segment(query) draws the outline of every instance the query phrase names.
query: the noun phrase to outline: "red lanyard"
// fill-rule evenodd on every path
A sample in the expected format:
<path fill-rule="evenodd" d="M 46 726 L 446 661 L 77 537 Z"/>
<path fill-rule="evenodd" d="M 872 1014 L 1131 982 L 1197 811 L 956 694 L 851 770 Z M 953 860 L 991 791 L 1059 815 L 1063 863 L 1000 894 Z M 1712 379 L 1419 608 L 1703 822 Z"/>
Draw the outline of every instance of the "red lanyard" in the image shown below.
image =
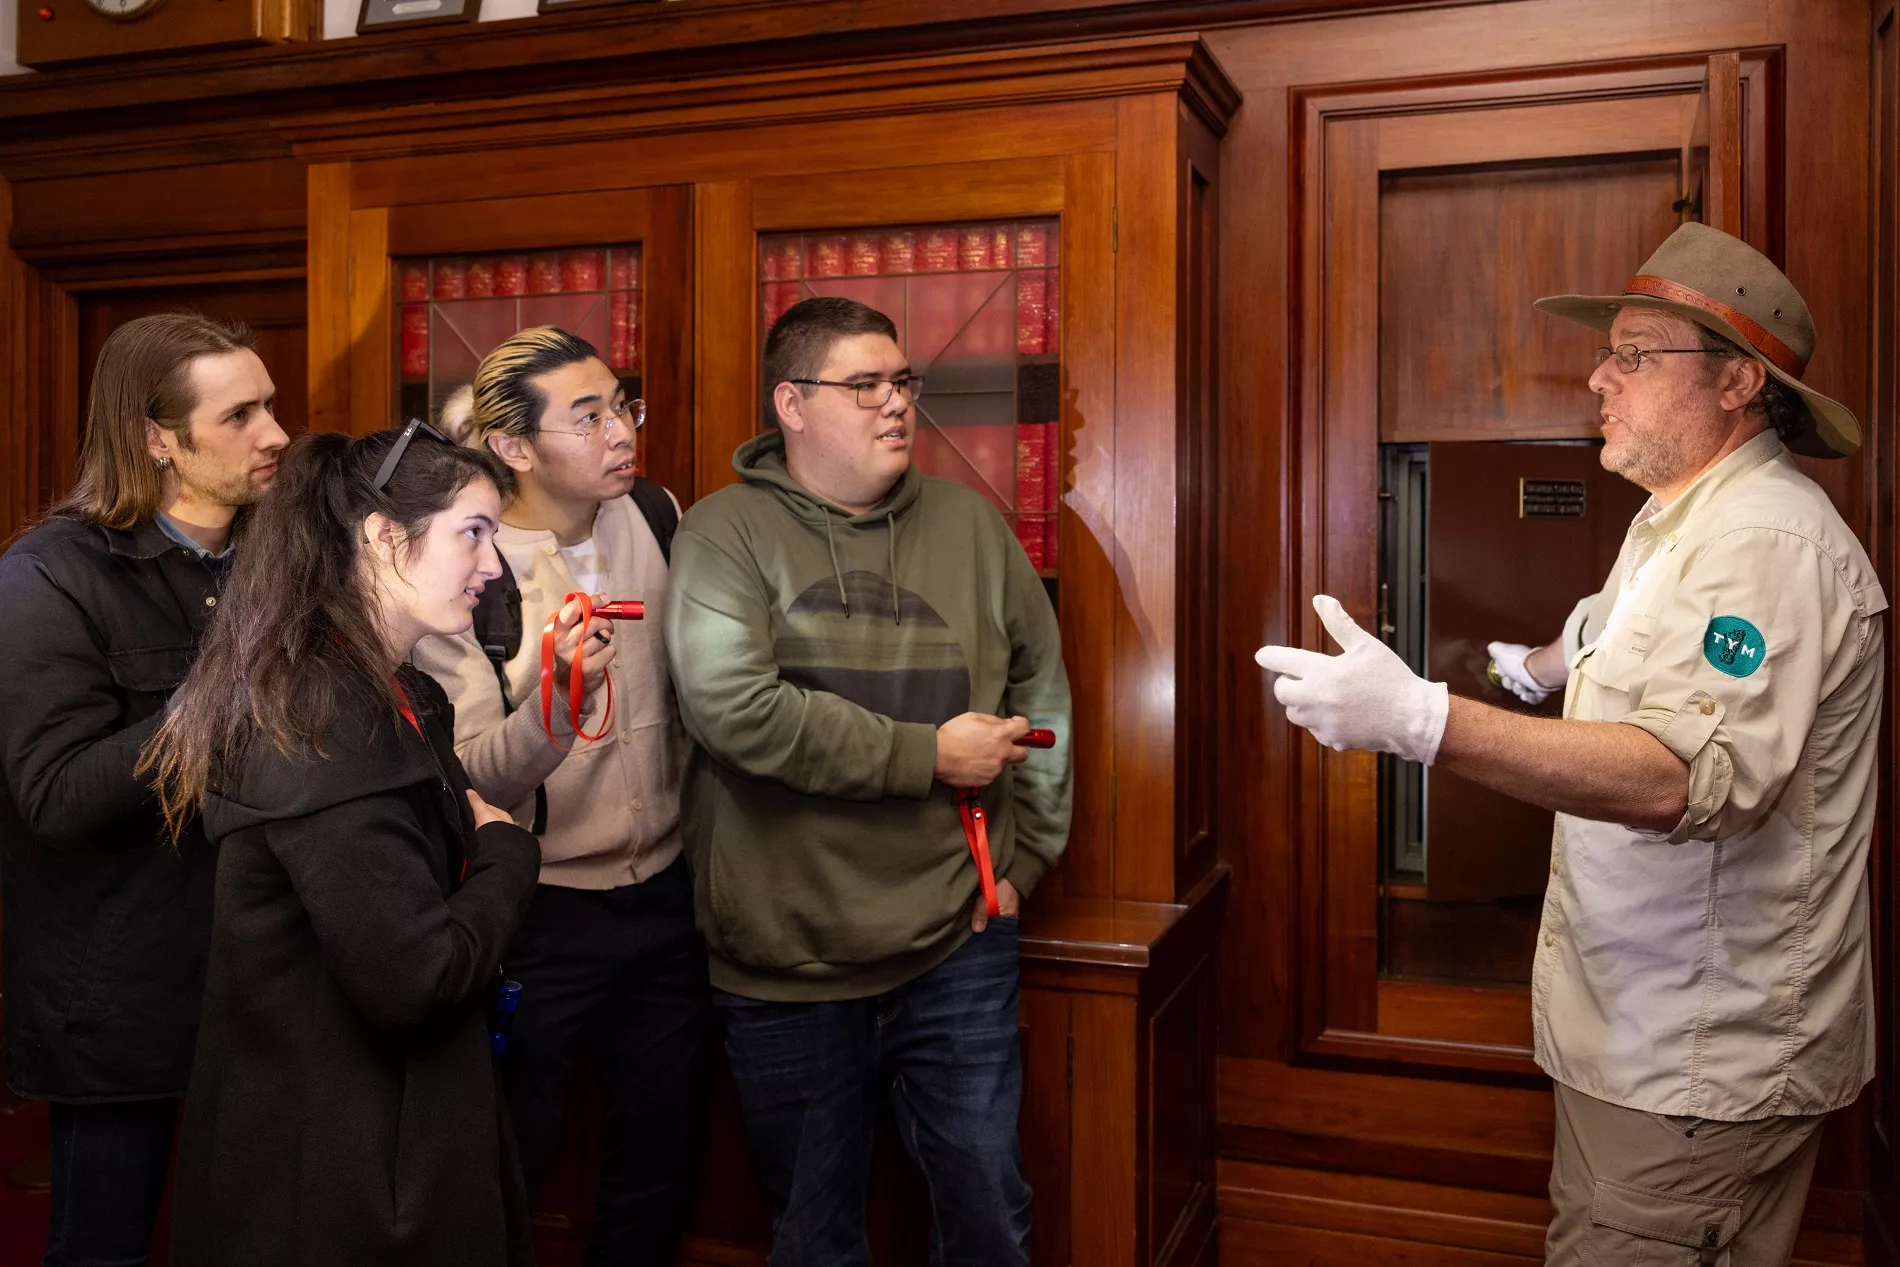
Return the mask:
<path fill-rule="evenodd" d="M 426 742 L 426 737 L 399 681 L 392 680 L 392 685 L 396 695 L 399 713 Z"/>
<path fill-rule="evenodd" d="M 606 737 L 610 732 L 613 710 L 613 683 L 611 673 L 607 675 L 605 708 L 599 728 L 592 734 L 583 730 L 580 721 L 584 700 L 583 646 L 577 646 L 570 662 L 568 693 L 571 726 L 578 738 L 591 742 Z M 540 685 L 544 726 L 551 742 L 565 752 L 573 750 L 555 737 L 552 725 L 556 631 L 559 609 L 548 617 L 544 627 L 540 673 Z M 563 603 L 579 601 L 580 609 L 580 626 L 584 629 L 595 613 L 590 594 L 575 592 L 566 595 Z"/>
<path fill-rule="evenodd" d="M 959 809 L 966 841 L 977 869 L 986 912 L 993 917 L 1001 914 L 992 859 L 988 841 L 986 812 L 981 802 L 979 788 L 962 788 L 958 794 Z M 1047 729 L 1031 729 L 1015 742 L 1020 746 L 1045 749 L 1054 746 L 1055 732 Z"/>
<path fill-rule="evenodd" d="M 999 915 L 1000 910 L 992 859 L 988 841 L 985 810 L 979 798 L 979 789 L 965 788 L 959 791 L 959 808 L 966 840 L 977 869 L 985 908 L 990 916 Z"/>

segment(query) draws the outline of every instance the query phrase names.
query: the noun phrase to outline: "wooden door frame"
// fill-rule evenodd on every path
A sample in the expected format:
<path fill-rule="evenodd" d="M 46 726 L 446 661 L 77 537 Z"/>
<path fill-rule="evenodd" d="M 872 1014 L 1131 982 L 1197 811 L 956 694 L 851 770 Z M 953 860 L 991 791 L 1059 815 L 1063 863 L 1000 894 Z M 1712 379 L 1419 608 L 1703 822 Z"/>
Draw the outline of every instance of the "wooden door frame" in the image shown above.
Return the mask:
<path fill-rule="evenodd" d="M 26 526 L 77 479 L 84 402 L 79 397 L 79 301 L 86 293 L 303 278 L 302 241 L 249 241 L 228 249 L 199 248 L 176 253 L 116 243 L 44 253 L 18 251 L 3 245 L 11 231 L 10 197 L 0 220 L 0 332 L 6 335 L 8 374 L 0 399 L 0 435 L 10 456 L 4 499 L 0 503 L 5 537 Z"/>
<path fill-rule="evenodd" d="M 1636 61 L 1421 81 L 1301 88 L 1292 94 L 1290 159 L 1299 195 L 1290 234 L 1289 322 L 1294 348 L 1288 383 L 1290 486 L 1284 604 L 1296 617 L 1301 646 L 1328 646 L 1309 598 L 1329 592 L 1364 619 L 1376 611 L 1376 508 L 1379 393 L 1378 333 L 1361 315 L 1378 303 L 1376 266 L 1345 279 L 1327 264 L 1339 233 L 1373 234 L 1357 248 L 1372 261 L 1378 258 L 1376 201 L 1382 148 L 1405 154 L 1405 167 L 1452 165 L 1481 158 L 1559 158 L 1571 152 L 1526 139 L 1523 154 L 1500 153 L 1496 138 L 1520 112 L 1558 110 L 1585 135 L 1574 156 L 1617 152 L 1609 105 L 1635 99 L 1693 96 L 1703 89 L 1713 51 Z M 1388 1067 L 1423 1066 L 1466 1070 L 1528 1083 L 1541 1078 L 1522 1037 L 1529 992 L 1379 979 L 1377 757 L 1366 753 L 1335 753 L 1301 740 L 1284 774 L 1289 838 L 1296 842 L 1299 888 L 1296 940 L 1300 1052 L 1309 1059 Z M 1779 149 L 1747 155 L 1743 215 L 1752 205 L 1764 242 L 1778 242 Z M 1779 49 L 1755 49 L 1741 53 L 1743 92 L 1766 104 L 1780 79 Z M 1430 117 L 1469 112 L 1472 128 L 1430 138 Z M 1759 107 L 1743 117 L 1766 138 L 1775 124 Z M 1417 1017 L 1440 1016 L 1431 1034 L 1417 1032 Z M 1665 127 L 1654 149 L 1674 149 L 1679 143 Z"/>

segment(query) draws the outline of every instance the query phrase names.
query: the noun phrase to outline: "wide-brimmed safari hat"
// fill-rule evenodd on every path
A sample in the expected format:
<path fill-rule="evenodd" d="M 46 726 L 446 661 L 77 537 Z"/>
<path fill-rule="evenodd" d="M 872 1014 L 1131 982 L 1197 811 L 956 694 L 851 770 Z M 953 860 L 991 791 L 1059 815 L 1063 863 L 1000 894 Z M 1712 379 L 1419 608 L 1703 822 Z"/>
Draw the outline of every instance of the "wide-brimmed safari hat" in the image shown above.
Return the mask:
<path fill-rule="evenodd" d="M 1673 313 L 1723 335 L 1754 356 L 1772 376 L 1797 392 L 1807 407 L 1807 424 L 1797 436 L 1784 438 L 1792 451 L 1815 457 L 1845 457 L 1857 451 L 1862 437 L 1859 425 L 1850 409 L 1799 382 L 1813 352 L 1817 336 L 1808 307 L 1791 282 L 1772 262 L 1737 237 L 1694 221 L 1677 228 L 1644 264 L 1619 296 L 1562 295 L 1538 299 L 1534 307 L 1607 334 L 1619 309 L 1634 305 Z"/>

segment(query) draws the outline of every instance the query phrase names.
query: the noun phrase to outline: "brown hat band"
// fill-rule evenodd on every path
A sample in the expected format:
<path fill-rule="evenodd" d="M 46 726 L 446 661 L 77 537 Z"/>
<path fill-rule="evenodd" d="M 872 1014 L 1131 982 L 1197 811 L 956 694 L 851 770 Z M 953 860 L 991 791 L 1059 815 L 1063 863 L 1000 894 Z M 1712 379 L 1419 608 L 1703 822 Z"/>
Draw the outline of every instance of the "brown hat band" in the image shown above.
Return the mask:
<path fill-rule="evenodd" d="M 1798 379 L 1804 371 L 1805 363 L 1783 342 L 1743 312 L 1691 288 L 1665 278 L 1645 274 L 1633 277 L 1625 287 L 1625 294 L 1643 295 L 1698 308 L 1722 319 L 1745 337 L 1753 347 L 1785 373 Z"/>

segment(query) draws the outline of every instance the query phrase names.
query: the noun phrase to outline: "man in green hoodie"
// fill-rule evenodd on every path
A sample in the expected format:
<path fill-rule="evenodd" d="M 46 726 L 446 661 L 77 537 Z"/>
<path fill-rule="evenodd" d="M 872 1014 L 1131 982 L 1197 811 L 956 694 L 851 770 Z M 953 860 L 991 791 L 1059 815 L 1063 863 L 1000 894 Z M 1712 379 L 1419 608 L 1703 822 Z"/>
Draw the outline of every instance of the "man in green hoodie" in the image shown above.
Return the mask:
<path fill-rule="evenodd" d="M 1019 1098 L 1017 906 L 1065 847 L 1071 807 L 1070 698 L 1054 613 L 1035 570 L 998 512 L 975 490 L 920 474 L 910 462 L 919 389 L 888 317 L 852 300 L 819 297 L 796 304 L 773 326 L 763 358 L 778 428 L 747 442 L 733 459 L 744 481 L 697 502 L 675 536 L 665 633 L 683 722 L 694 743 L 681 800 L 696 903 L 755 1164 L 772 1200 L 774 1267 L 869 1265 L 863 1217 L 871 1130 L 879 1096 L 889 1094 L 905 1146 L 927 1179 L 942 1267 L 1026 1264 L 1030 1201 L 1016 1141 Z M 958 795 L 974 788 L 986 819 L 1000 915 L 988 915 Z M 1017 744 L 1031 726 L 1055 730 L 1056 747 L 1033 753 Z"/>

